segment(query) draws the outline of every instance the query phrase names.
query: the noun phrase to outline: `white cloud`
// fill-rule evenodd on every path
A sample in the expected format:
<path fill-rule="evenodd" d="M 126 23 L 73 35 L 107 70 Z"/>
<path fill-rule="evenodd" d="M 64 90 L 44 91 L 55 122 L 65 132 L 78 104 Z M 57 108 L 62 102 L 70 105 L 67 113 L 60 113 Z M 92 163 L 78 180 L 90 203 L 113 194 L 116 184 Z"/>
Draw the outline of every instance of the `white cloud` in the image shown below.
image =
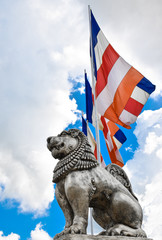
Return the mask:
<path fill-rule="evenodd" d="M 52 240 L 52 239 L 47 232 L 43 230 L 43 225 L 40 223 L 37 224 L 35 229 L 31 231 L 30 236 L 31 237 L 27 239 L 29 240 Z M 0 240 L 19 240 L 21 239 L 19 235 L 14 233 L 9 234 L 8 236 L 4 236 L 4 235 L 2 231 L 0 231 Z"/>
<path fill-rule="evenodd" d="M 144 219 L 143 226 L 148 236 L 156 240 L 161 240 L 162 232 L 161 221 L 162 223 L 162 187 L 161 183 L 162 175 L 162 137 L 161 139 L 162 132 L 162 128 L 159 126 L 162 126 L 162 108 L 155 111 L 146 111 L 141 114 L 137 121 L 137 126 L 134 132 L 137 138 L 139 144 L 139 148 L 135 151 L 134 158 L 127 162 L 125 170 L 128 170 L 128 174 L 132 183 L 134 191 L 138 196 L 141 204 L 143 208 L 144 215 Z"/>
<path fill-rule="evenodd" d="M 84 64 L 89 63 L 87 47 L 88 43 L 86 38 L 80 34 L 84 28 L 84 23 L 82 13 L 82 7 L 80 3 L 73 0 L 68 0 L 54 1 L 48 0 L 45 2 L 41 0 L 31 1 L 16 1 L 11 5 L 9 1 L 1 2 L 2 7 L 0 11 L 1 21 L 0 33 L 2 37 L 0 43 L 0 48 L 4 50 L 0 54 L 0 77 L 1 81 L 0 96 L 0 108 L 1 114 L 0 125 L 1 129 L 0 144 L 0 190 L 1 194 L 0 201 L 9 200 L 9 202 L 18 201 L 20 211 L 28 212 L 32 212 L 36 215 L 44 214 L 54 197 L 54 192 L 52 182 L 52 174 L 55 163 L 46 147 L 46 139 L 48 136 L 58 134 L 71 123 L 75 123 L 78 117 L 78 113 L 76 101 L 69 98 L 73 83 L 69 82 L 67 77 L 83 74 Z"/>
<path fill-rule="evenodd" d="M 38 215 L 44 214 L 46 209 L 49 207 L 49 203 L 53 201 L 54 195 L 54 190 L 52 182 L 52 176 L 53 162 L 52 157 L 44 152 L 38 152 L 34 151 L 27 154 L 27 156 L 22 154 L 22 159 L 18 159 L 10 153 L 4 153 L 4 151 L 0 153 L 0 180 L 2 188 L 0 190 L 0 202 L 6 199 L 10 199 L 16 201 L 20 203 L 19 207 L 20 211 L 26 212 L 30 211 L 35 213 L 35 216 Z"/>
<path fill-rule="evenodd" d="M 85 92 L 85 87 L 83 86 L 81 87 L 77 90 L 81 93 L 79 94 L 84 94 Z"/>
<path fill-rule="evenodd" d="M 149 236 L 156 240 L 161 240 L 162 232 L 162 190 L 161 183 L 162 175 L 162 171 L 160 172 L 158 172 L 156 176 L 153 177 L 151 183 L 146 185 L 145 192 L 145 193 L 142 199 L 141 200 L 142 204 L 144 207 L 144 213 L 146 218 L 144 222 L 144 226 L 145 230 Z"/>
<path fill-rule="evenodd" d="M 155 149 L 161 146 L 162 140 L 162 136 L 157 136 L 155 132 L 153 131 L 154 132 L 149 132 L 147 137 L 146 138 L 144 151 L 146 154 L 150 154 L 155 151 Z"/>
<path fill-rule="evenodd" d="M 131 143 L 131 145 L 125 148 L 125 150 L 129 152 L 133 152 L 132 145 Z"/>
<path fill-rule="evenodd" d="M 28 240 L 42 240 L 40 239 L 45 240 L 52 240 L 52 239 L 47 232 L 42 229 L 42 227 L 43 227 L 41 223 L 39 223 L 39 225 L 38 223 L 36 227 L 34 231 L 33 229 L 31 232 L 31 238 Z"/>
<path fill-rule="evenodd" d="M 19 240 L 20 238 L 20 236 L 16 234 L 12 233 L 10 235 L 6 236 L 5 237 L 2 231 L 0 231 L 0 240 Z"/>

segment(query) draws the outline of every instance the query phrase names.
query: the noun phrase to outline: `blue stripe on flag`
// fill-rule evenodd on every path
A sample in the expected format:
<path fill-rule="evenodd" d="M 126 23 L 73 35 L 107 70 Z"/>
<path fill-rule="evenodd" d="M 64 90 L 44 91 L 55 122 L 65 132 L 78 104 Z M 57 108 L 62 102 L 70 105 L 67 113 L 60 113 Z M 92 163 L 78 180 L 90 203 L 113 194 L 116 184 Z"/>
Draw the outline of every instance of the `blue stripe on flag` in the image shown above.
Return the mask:
<path fill-rule="evenodd" d="M 85 72 L 85 86 L 86 102 L 86 113 L 88 122 L 92 123 L 92 114 L 93 108 L 92 95 L 92 91 L 91 87 L 87 78 L 87 74 Z"/>
<path fill-rule="evenodd" d="M 82 131 L 87 137 L 87 125 L 85 120 L 82 116 Z"/>
<path fill-rule="evenodd" d="M 92 15 L 92 10 L 91 13 L 91 19 L 92 33 L 92 37 L 93 47 L 95 47 L 97 43 L 97 37 L 98 33 L 100 30 L 100 28 L 94 17 L 93 13 Z"/>
<path fill-rule="evenodd" d="M 152 84 L 149 80 L 144 77 L 143 78 L 137 85 L 137 86 L 145 91 L 149 94 L 151 94 L 155 89 L 155 85 Z"/>
<path fill-rule="evenodd" d="M 91 19 L 92 35 L 92 40 L 93 52 L 94 64 L 93 62 L 94 66 L 94 74 L 96 78 L 97 81 L 97 73 L 96 60 L 95 53 L 94 49 L 98 41 L 97 38 L 97 36 L 100 30 L 100 28 L 96 20 L 95 19 L 93 14 L 91 10 Z M 91 56 L 91 53 L 90 54 Z"/>
<path fill-rule="evenodd" d="M 93 51 L 94 65 L 94 75 L 96 79 L 97 82 L 97 72 L 96 59 L 94 48 L 93 47 Z"/>
<path fill-rule="evenodd" d="M 123 132 L 119 129 L 115 134 L 114 136 L 122 145 L 127 139 Z"/>

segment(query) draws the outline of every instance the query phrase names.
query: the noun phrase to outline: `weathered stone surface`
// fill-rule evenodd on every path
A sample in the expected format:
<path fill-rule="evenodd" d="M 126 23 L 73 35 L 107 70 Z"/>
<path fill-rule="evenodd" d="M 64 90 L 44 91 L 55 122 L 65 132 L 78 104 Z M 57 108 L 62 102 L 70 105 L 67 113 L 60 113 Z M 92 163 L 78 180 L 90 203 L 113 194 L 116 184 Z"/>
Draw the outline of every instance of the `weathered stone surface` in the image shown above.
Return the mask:
<path fill-rule="evenodd" d="M 135 237 L 119 236 L 100 236 L 102 235 L 98 236 L 87 235 L 77 234 L 66 234 L 68 235 L 64 235 L 56 239 L 59 240 L 154 240 L 149 238 Z"/>
<path fill-rule="evenodd" d="M 57 136 L 49 137 L 47 140 L 47 146 L 53 157 L 59 160 L 54 170 L 53 182 L 56 183 L 55 194 L 56 194 L 56 198 L 64 214 L 66 221 L 65 229 L 60 233 L 56 235 L 55 239 L 66 234 L 72 233 L 74 234 L 85 234 L 86 232 L 88 221 L 88 213 L 89 207 L 93 208 L 92 214 L 94 219 L 102 228 L 106 230 L 108 236 L 121 235 L 130 236 L 134 237 L 139 236 L 146 238 L 146 234 L 141 227 L 143 216 L 141 207 L 131 188 L 131 184 L 126 174 L 122 168 L 114 164 L 110 164 L 107 168 L 102 168 L 96 160 L 87 138 L 83 133 L 77 129 L 71 129 L 63 132 Z M 77 235 L 75 240 L 85 239 Z"/>

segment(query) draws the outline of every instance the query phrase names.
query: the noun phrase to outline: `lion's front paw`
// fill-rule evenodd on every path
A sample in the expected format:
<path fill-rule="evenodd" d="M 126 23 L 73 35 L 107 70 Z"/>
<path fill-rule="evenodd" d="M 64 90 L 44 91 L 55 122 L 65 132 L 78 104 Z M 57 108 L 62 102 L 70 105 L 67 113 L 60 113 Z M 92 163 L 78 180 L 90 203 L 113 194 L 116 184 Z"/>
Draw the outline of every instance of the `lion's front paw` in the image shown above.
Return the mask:
<path fill-rule="evenodd" d="M 120 224 L 116 224 L 116 225 L 112 227 L 107 230 L 106 235 L 111 236 L 115 236 L 119 235 L 123 236 L 138 237 L 147 237 L 145 233 L 141 228 L 135 229 L 125 225 Z"/>
<path fill-rule="evenodd" d="M 107 230 L 106 235 L 111 236 L 117 236 L 122 235 L 121 232 L 122 231 L 118 228 L 112 228 L 114 227 L 110 228 L 111 229 Z"/>
<path fill-rule="evenodd" d="M 71 226 L 70 229 L 70 233 L 73 234 L 85 234 L 86 232 L 86 228 L 78 224 L 75 224 Z"/>

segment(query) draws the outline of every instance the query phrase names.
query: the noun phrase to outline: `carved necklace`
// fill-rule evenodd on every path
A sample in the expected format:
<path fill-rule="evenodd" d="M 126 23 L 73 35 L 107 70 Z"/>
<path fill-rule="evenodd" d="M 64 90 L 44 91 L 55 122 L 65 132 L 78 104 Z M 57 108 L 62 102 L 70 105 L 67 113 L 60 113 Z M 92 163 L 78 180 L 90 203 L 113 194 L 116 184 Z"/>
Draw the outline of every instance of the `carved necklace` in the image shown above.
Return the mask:
<path fill-rule="evenodd" d="M 64 178 L 71 172 L 77 170 L 84 170 L 93 168 L 97 166 L 99 164 L 98 163 L 93 153 L 92 152 L 90 144 L 89 144 L 86 136 L 82 134 L 77 136 L 78 140 L 78 145 L 75 150 L 74 150 L 65 157 L 58 162 L 54 170 L 53 181 L 55 183 L 59 182 L 60 180 Z"/>

